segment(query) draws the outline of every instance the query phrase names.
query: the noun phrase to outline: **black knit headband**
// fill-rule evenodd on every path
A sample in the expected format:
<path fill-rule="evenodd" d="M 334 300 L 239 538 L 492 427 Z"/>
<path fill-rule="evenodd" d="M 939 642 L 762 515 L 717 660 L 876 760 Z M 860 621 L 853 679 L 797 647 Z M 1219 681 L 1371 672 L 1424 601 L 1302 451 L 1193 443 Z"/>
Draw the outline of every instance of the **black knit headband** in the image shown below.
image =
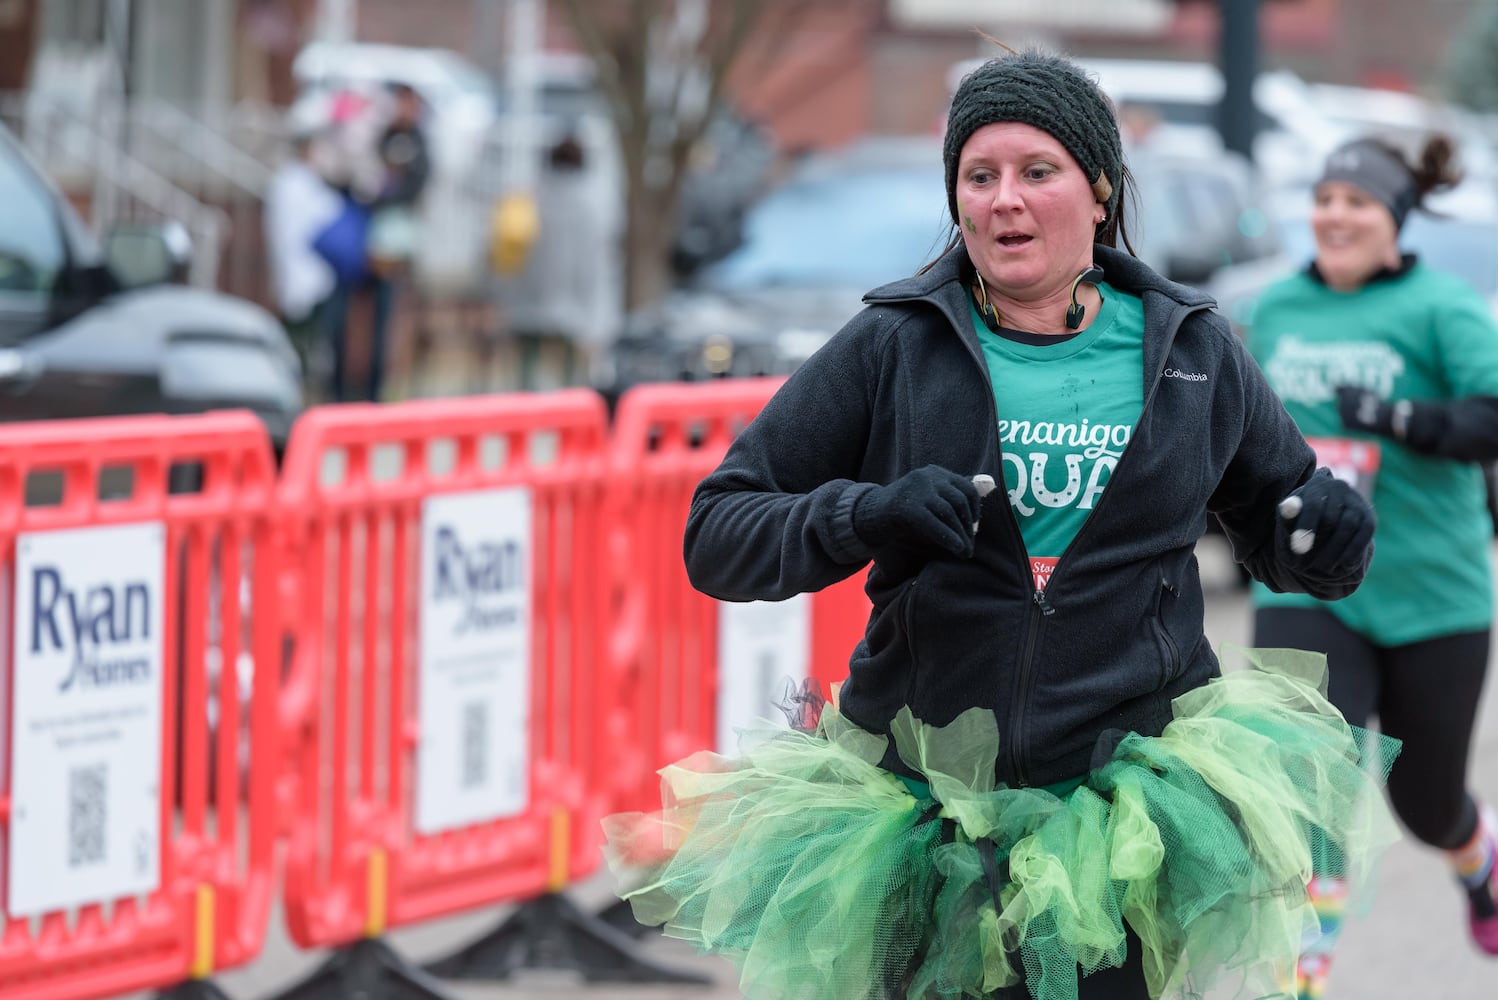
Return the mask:
<path fill-rule="evenodd" d="M 1032 50 L 991 59 L 963 79 L 956 91 L 949 112 L 943 155 L 950 212 L 960 226 L 955 190 L 959 156 L 968 138 L 979 128 L 997 122 L 1018 122 L 1043 130 L 1059 141 L 1077 161 L 1093 184 L 1094 193 L 1112 215 L 1119 197 L 1122 168 L 1122 146 L 1118 124 L 1109 101 L 1095 83 L 1070 61 L 1051 54 Z"/>
<path fill-rule="evenodd" d="M 1330 181 L 1342 181 L 1356 185 L 1385 206 L 1393 217 L 1397 229 L 1401 228 L 1409 212 L 1417 202 L 1417 190 L 1414 178 L 1407 167 L 1395 157 L 1375 143 L 1365 140 L 1355 140 L 1335 150 L 1328 158 L 1317 186 Z"/>

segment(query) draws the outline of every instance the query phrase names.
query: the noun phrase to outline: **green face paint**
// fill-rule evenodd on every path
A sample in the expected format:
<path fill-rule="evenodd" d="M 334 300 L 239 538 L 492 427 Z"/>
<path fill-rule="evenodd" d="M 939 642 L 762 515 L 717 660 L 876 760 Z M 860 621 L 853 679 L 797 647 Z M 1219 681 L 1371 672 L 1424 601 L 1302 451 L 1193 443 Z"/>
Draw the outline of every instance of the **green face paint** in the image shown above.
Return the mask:
<path fill-rule="evenodd" d="M 977 228 L 974 222 L 971 218 L 970 215 L 964 214 L 964 219 L 967 229 L 971 232 L 975 234 L 977 233 Z"/>

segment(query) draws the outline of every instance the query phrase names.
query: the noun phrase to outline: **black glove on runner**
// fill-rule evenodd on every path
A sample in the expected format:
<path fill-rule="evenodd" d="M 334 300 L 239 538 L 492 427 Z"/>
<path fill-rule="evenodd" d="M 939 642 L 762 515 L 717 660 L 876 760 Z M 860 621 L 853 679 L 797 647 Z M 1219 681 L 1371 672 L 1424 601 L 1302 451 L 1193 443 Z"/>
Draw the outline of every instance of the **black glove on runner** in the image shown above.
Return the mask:
<path fill-rule="evenodd" d="M 1344 385 L 1336 388 L 1339 415 L 1344 426 L 1350 429 L 1370 432 L 1400 441 L 1423 440 L 1430 436 L 1423 425 L 1434 419 L 1427 409 L 1409 400 L 1386 401 L 1375 392 L 1357 387 Z"/>
<path fill-rule="evenodd" d="M 1319 468 L 1307 482 L 1280 502 L 1274 530 L 1274 545 L 1278 560 L 1298 575 L 1316 581 L 1334 582 L 1361 578 L 1371 561 L 1376 517 L 1369 502 L 1350 485 L 1336 478 L 1326 468 Z"/>
<path fill-rule="evenodd" d="M 875 549 L 890 544 L 901 544 L 916 548 L 936 548 L 965 558 L 974 553 L 974 527 L 981 515 L 981 499 L 978 489 L 969 478 L 934 465 L 929 465 L 908 473 L 891 484 L 874 488 L 857 501 L 852 514 L 853 532 L 867 545 Z"/>

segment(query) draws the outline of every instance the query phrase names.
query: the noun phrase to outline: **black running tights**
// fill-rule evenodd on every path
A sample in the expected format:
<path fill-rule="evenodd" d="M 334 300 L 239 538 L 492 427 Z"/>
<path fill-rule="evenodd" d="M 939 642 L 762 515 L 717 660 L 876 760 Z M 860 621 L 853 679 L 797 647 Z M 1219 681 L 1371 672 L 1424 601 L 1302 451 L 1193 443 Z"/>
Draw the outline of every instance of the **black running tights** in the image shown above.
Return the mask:
<path fill-rule="evenodd" d="M 1488 663 L 1490 630 L 1445 636 L 1401 646 L 1377 647 L 1324 609 L 1262 608 L 1255 612 L 1253 644 L 1258 647 L 1288 647 L 1324 652 L 1328 658 L 1330 699 L 1352 725 L 1366 728 L 1375 717 L 1381 732 L 1404 742 L 1388 781 L 1389 797 L 1397 815 L 1414 837 L 1430 846 L 1450 851 L 1471 839 L 1477 824 L 1476 806 L 1467 790 L 1468 765 L 1475 721 Z"/>

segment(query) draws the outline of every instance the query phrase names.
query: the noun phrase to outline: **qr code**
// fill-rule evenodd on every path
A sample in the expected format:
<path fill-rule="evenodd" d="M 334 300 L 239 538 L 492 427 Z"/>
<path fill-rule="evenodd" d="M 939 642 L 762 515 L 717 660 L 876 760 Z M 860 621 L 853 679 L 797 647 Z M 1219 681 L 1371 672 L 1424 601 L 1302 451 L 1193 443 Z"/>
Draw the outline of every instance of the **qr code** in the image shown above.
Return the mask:
<path fill-rule="evenodd" d="M 68 779 L 68 865 L 72 868 L 101 863 L 105 861 L 107 806 L 107 763 L 71 768 Z"/>
<path fill-rule="evenodd" d="M 489 724 L 489 704 L 476 701 L 464 704 L 462 711 L 461 742 L 461 788 L 466 789 L 480 788 L 487 783 Z"/>

